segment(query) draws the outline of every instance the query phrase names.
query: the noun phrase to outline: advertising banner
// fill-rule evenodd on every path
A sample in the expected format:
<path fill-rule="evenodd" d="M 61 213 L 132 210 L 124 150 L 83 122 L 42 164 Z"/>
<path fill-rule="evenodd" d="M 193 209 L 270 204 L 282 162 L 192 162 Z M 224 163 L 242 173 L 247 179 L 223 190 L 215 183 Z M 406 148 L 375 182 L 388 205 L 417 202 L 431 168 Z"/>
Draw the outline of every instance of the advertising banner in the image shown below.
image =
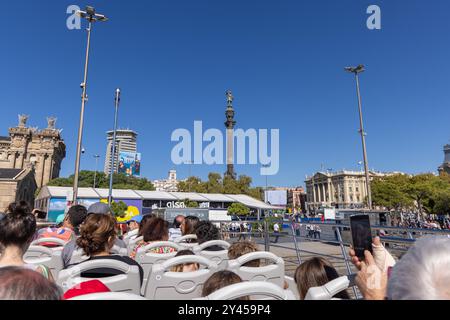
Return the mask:
<path fill-rule="evenodd" d="M 134 176 L 139 177 L 140 175 L 141 153 L 125 152 L 120 152 L 119 155 L 119 163 L 118 172 L 126 174 L 128 176 Z"/>

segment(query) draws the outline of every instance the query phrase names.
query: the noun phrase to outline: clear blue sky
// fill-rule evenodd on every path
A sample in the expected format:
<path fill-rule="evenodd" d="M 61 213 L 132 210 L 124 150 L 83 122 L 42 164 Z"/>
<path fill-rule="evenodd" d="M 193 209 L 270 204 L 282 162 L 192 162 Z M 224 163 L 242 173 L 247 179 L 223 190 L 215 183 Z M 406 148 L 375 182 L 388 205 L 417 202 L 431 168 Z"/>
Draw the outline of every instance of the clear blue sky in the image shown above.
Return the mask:
<path fill-rule="evenodd" d="M 361 77 L 362 93 L 370 168 L 385 171 L 393 170 L 414 173 L 434 171 L 443 162 L 442 146 L 450 140 L 450 36 L 450 1 L 400 0 L 395 1 L 315 0 L 228 0 L 76 1 L 30 1 L 9 1 L 0 21 L 0 35 L 2 40 L 0 90 L 1 108 L 0 135 L 7 135 L 7 128 L 16 124 L 18 113 L 30 114 L 29 125 L 45 127 L 47 114 L 56 116 L 67 146 L 67 156 L 62 165 L 62 177 L 73 173 L 78 122 L 85 47 L 85 31 L 66 29 L 66 6 L 91 4 L 109 17 L 110 22 L 94 25 L 84 137 L 85 152 L 81 164 L 82 169 L 95 169 L 93 154 L 101 154 L 99 169 L 103 168 L 107 132 L 113 125 L 113 90 L 118 86 L 123 89 L 119 125 L 138 131 L 138 147 L 142 155 L 142 175 L 151 179 L 164 178 L 171 167 L 177 169 L 181 179 L 188 174 L 188 165 L 173 166 L 169 154 L 174 144 L 169 137 L 175 128 L 193 129 L 193 120 L 203 120 L 204 126 L 223 129 L 226 89 L 233 89 L 238 128 L 280 128 L 280 169 L 278 175 L 267 177 L 270 185 L 302 185 L 305 176 L 322 168 L 358 169 L 357 161 L 362 160 L 354 78 L 342 70 L 347 65 L 365 64 L 367 70 Z M 366 28 L 366 8 L 371 4 L 380 5 L 382 12 L 382 31 L 371 31 Z M 252 175 L 255 185 L 265 185 L 265 177 L 259 175 L 259 166 L 237 166 L 237 173 Z M 192 166 L 192 174 L 205 178 L 209 171 L 225 172 L 225 166 L 203 166 Z"/>

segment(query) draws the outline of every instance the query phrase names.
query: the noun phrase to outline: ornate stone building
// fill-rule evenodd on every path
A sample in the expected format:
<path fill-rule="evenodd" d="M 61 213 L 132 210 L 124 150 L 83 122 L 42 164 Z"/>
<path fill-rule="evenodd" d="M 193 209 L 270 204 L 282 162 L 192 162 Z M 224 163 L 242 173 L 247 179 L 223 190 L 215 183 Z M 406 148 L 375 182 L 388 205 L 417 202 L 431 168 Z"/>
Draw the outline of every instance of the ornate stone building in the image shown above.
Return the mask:
<path fill-rule="evenodd" d="M 23 169 L 30 167 L 34 167 L 35 177 L 37 187 L 41 187 L 47 184 L 49 180 L 59 177 L 61 163 L 66 154 L 66 147 L 64 142 L 61 137 L 61 130 L 55 128 L 56 118 L 51 117 L 47 118 L 47 128 L 40 130 L 33 128 L 27 127 L 26 123 L 29 117 L 24 115 L 19 115 L 19 122 L 18 126 L 9 128 L 9 137 L 0 137 L 0 168 Z"/>
<path fill-rule="evenodd" d="M 37 188 L 35 180 L 33 168 L 29 167 L 24 169 L 18 169 L 6 168 L 0 169 L 0 212 L 4 212 L 10 203 L 23 200 L 33 206 L 35 196 L 35 192 Z"/>
<path fill-rule="evenodd" d="M 305 181 L 307 193 L 307 206 L 310 211 L 314 211 L 322 207 L 349 208 L 363 208 L 365 205 L 365 200 L 367 196 L 365 176 L 364 172 L 360 171 L 350 171 L 344 170 L 339 172 L 316 172 L 313 176 L 307 177 Z M 381 177 L 397 173 L 384 173 L 369 171 L 371 181 L 375 177 Z"/>

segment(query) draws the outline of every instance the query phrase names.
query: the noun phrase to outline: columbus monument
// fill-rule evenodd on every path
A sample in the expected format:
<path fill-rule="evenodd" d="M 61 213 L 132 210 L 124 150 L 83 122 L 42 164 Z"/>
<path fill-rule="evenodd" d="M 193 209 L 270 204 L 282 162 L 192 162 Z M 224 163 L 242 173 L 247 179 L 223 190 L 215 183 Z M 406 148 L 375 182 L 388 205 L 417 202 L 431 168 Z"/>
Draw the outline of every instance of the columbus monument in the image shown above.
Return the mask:
<path fill-rule="evenodd" d="M 234 100 L 231 90 L 226 90 L 227 102 L 227 106 L 225 114 L 226 116 L 225 126 L 226 128 L 226 153 L 227 151 L 226 158 L 227 170 L 224 175 L 232 178 L 236 180 L 236 174 L 234 170 L 234 142 L 233 144 L 234 139 L 233 130 L 236 123 L 234 119 L 233 98 Z"/>

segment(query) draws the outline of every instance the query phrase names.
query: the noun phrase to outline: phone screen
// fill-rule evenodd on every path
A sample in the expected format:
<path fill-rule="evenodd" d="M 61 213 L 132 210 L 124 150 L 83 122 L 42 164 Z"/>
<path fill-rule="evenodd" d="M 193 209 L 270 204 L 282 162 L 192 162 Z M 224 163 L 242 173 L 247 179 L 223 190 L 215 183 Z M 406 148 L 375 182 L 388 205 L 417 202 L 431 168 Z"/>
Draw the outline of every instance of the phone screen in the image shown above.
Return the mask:
<path fill-rule="evenodd" d="M 355 250 L 356 255 L 361 261 L 364 260 L 364 250 L 369 250 L 372 254 L 372 236 L 371 232 L 369 216 L 367 215 L 356 215 L 350 217 L 350 224 L 352 236 L 353 245 L 353 249 Z"/>

